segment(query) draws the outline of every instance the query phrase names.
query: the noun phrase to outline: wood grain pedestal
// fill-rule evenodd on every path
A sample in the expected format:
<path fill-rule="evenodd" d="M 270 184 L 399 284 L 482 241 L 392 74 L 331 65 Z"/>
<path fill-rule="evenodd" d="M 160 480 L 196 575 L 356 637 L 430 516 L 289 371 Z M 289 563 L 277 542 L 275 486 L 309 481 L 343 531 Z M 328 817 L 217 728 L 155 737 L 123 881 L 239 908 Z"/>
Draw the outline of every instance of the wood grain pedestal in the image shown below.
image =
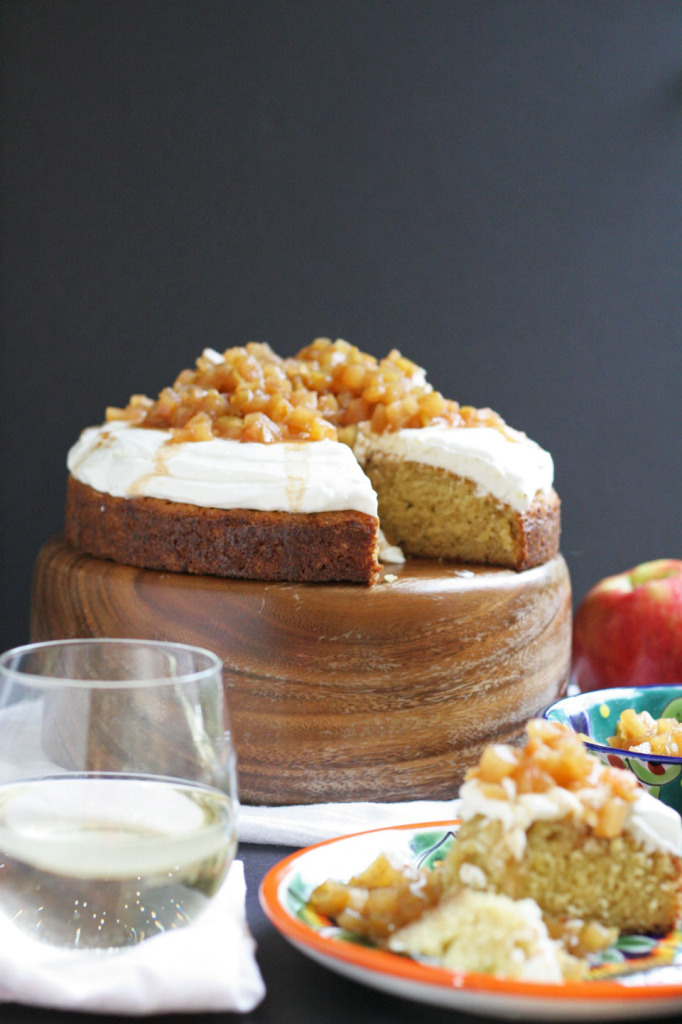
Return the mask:
<path fill-rule="evenodd" d="M 481 747 L 491 741 L 515 741 L 527 720 L 564 692 L 570 667 L 571 593 L 569 574 L 562 556 L 524 573 L 416 559 L 386 570 L 383 581 L 371 588 L 357 585 L 268 583 L 154 572 L 79 555 L 59 537 L 43 546 L 35 566 L 32 605 L 32 640 L 98 636 L 171 640 L 211 648 L 222 658 L 238 755 L 240 795 L 243 803 L 272 805 L 357 800 L 399 800 L 454 797 L 466 769 L 477 760 Z"/>

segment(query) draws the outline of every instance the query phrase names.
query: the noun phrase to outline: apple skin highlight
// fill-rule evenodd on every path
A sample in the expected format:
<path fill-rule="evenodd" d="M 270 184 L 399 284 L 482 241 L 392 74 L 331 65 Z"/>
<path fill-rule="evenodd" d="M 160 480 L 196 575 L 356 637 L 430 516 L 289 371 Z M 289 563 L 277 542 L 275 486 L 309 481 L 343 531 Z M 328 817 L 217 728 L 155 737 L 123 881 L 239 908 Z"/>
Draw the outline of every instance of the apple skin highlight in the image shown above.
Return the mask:
<path fill-rule="evenodd" d="M 581 691 L 621 686 L 682 683 L 682 560 L 661 559 L 641 564 L 625 572 L 607 577 L 595 585 L 580 603 L 575 613 L 573 627 L 572 676 Z"/>

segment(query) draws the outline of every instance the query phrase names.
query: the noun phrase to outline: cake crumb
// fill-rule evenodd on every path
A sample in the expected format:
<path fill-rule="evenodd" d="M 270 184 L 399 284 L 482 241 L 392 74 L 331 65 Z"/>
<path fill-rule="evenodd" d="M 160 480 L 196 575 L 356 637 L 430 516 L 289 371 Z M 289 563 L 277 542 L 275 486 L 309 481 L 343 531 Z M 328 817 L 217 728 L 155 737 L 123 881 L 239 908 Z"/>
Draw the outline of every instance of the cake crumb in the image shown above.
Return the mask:
<path fill-rule="evenodd" d="M 397 575 L 393 574 L 386 574 L 383 578 L 384 582 L 391 583 L 395 582 L 398 579 Z"/>

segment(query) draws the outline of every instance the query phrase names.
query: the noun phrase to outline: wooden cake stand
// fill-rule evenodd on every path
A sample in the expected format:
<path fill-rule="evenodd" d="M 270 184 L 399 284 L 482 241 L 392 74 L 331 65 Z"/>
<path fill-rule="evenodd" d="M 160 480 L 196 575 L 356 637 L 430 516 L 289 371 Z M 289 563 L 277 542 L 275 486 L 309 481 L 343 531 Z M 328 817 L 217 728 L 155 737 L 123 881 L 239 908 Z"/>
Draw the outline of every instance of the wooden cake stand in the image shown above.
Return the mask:
<path fill-rule="evenodd" d="M 169 640 L 211 648 L 222 658 L 238 757 L 240 796 L 244 803 L 275 805 L 368 799 L 385 801 L 455 797 L 465 771 L 477 760 L 482 746 L 491 741 L 515 741 L 527 721 L 565 691 L 570 667 L 571 591 L 567 567 L 561 556 L 523 573 L 419 559 L 386 570 L 383 581 L 371 588 L 358 585 L 264 583 L 148 571 L 82 556 L 57 537 L 44 546 L 36 561 L 32 602 L 32 640 L 109 637 Z"/>

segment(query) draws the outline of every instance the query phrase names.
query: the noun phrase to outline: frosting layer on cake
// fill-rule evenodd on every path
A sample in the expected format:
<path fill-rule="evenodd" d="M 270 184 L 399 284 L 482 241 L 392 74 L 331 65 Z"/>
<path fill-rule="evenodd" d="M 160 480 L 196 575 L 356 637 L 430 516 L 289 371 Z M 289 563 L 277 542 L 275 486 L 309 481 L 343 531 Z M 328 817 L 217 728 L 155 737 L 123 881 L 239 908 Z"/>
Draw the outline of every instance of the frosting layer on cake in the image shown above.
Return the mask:
<path fill-rule="evenodd" d="M 67 465 L 73 477 L 96 490 L 118 497 L 151 497 L 221 509 L 235 508 L 308 513 L 327 511 L 354 510 L 377 516 L 377 497 L 360 467 L 370 453 L 440 468 L 473 481 L 479 489 L 520 512 L 526 511 L 538 493 L 550 493 L 553 480 L 553 463 L 550 454 L 521 434 L 511 440 L 498 430 L 484 427 L 452 428 L 436 426 L 374 435 L 367 427 L 359 428 L 353 452 L 347 445 L 329 440 L 296 443 L 260 444 L 217 438 L 207 441 L 171 443 L 168 431 L 137 427 L 121 421 L 85 429 L 68 454 Z"/>
<path fill-rule="evenodd" d="M 460 788 L 461 804 L 459 814 L 463 821 L 468 821 L 477 816 L 500 822 L 506 834 L 506 841 L 517 857 L 522 857 L 527 830 L 535 821 L 556 821 L 571 816 L 582 819 L 585 806 L 594 808 L 609 800 L 610 792 L 606 786 L 574 791 L 556 786 L 545 792 L 511 793 L 508 800 L 491 798 L 485 794 L 485 787 L 478 779 L 469 779 Z M 643 790 L 627 808 L 627 816 L 622 827 L 649 850 L 659 850 L 677 855 L 682 854 L 682 821 L 675 811 Z"/>
<path fill-rule="evenodd" d="M 199 442 L 169 443 L 170 432 L 115 423 L 85 429 L 68 454 L 67 465 L 73 477 L 96 490 L 117 497 L 149 497 L 219 509 L 248 509 L 302 513 L 351 510 L 377 516 L 377 498 L 369 482 L 347 445 L 329 440 L 297 443 L 261 444 L 218 438 Z"/>
<path fill-rule="evenodd" d="M 526 512 L 538 493 L 548 494 L 552 488 L 554 469 L 551 455 L 522 433 L 506 428 L 507 436 L 495 428 L 483 427 L 449 428 L 441 425 L 376 434 L 364 425 L 359 428 L 354 450 L 362 465 L 370 457 L 384 456 L 398 460 L 425 464 L 473 481 L 481 492 L 488 494 L 519 512 Z"/>

